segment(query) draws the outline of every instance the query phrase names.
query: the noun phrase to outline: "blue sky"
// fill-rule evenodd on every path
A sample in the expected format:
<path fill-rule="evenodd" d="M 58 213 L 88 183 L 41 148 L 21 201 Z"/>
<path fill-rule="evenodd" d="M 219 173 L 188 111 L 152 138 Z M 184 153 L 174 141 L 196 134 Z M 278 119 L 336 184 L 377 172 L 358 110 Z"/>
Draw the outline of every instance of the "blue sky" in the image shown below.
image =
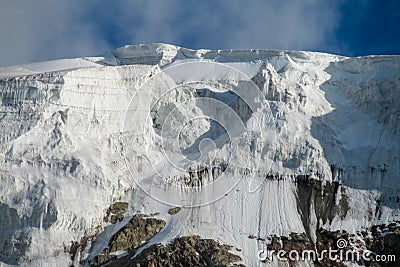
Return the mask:
<path fill-rule="evenodd" d="M 211 1 L 179 0 L 121 0 L 115 1 L 97 0 L 89 1 L 67 0 L 13 0 L 0 0 L 0 66 L 4 66 L 59 58 L 95 55 L 128 44 L 159 42 L 170 43 L 189 48 L 232 49 L 247 49 L 251 48 L 304 50 L 319 51 L 351 56 L 374 54 L 400 54 L 400 1 L 396 0 L 286 0 L 215 0 Z"/>

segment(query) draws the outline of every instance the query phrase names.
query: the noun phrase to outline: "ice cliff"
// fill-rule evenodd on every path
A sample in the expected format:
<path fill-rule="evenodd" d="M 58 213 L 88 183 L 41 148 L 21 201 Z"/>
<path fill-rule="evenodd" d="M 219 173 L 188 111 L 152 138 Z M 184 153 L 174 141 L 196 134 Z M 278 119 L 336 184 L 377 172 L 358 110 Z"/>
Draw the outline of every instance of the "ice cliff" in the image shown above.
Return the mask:
<path fill-rule="evenodd" d="M 258 260 L 257 252 L 270 244 L 273 236 L 283 237 L 295 233 L 304 234 L 311 244 L 317 244 L 322 230 L 357 233 L 378 225 L 386 225 L 400 222 L 400 56 L 374 56 L 350 58 L 320 53 L 295 51 L 239 50 L 192 50 L 165 44 L 123 46 L 102 56 L 44 62 L 0 69 L 1 110 L 0 115 L 0 265 L 49 266 L 89 265 L 110 246 L 110 242 L 136 214 L 144 214 L 166 222 L 135 249 L 136 256 L 153 244 L 169 244 L 180 237 L 196 235 L 232 246 L 231 252 L 242 259 L 238 262 L 248 266 L 278 266 L 278 261 L 265 263 Z M 114 203 L 128 203 L 121 213 L 109 208 Z M 113 251 L 117 258 L 125 256 L 127 251 Z M 178 212 L 169 212 L 175 207 L 181 208 Z M 313 266 L 313 262 L 298 263 Z"/>

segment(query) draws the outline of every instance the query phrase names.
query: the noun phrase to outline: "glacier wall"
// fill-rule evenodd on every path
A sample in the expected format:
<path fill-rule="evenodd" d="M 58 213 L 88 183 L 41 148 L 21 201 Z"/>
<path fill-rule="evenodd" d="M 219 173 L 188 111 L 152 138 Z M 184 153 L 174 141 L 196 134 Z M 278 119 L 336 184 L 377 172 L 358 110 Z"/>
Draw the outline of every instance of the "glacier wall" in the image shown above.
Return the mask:
<path fill-rule="evenodd" d="M 351 58 L 312 52 L 251 50 L 245 51 L 227 51 L 191 50 L 170 45 L 154 44 L 123 47 L 99 57 L 80 59 L 86 64 L 75 65 L 74 61 L 52 62 L 53 71 L 33 66 L 3 69 L 0 84 L 1 97 L 0 148 L 0 207 L 4 215 L 0 220 L 0 262 L 9 265 L 36 266 L 66 266 L 70 264 L 86 264 L 106 247 L 110 238 L 136 213 L 153 214 L 166 221 L 166 227 L 147 244 L 167 243 L 179 236 L 195 234 L 233 245 L 247 266 L 258 266 L 257 251 L 266 246 L 269 236 L 304 232 L 315 242 L 317 229 L 356 231 L 371 226 L 400 220 L 399 182 L 400 109 L 397 103 L 400 98 L 400 56 L 378 56 Z M 114 224 L 103 221 L 107 207 L 118 199 L 130 203 L 123 220 Z M 73 260 L 68 252 L 71 243 L 86 236 L 85 244 Z M 183 207 L 180 212 L 172 216 L 167 212 L 173 206 Z M 35 74 L 26 75 L 27 69 Z"/>

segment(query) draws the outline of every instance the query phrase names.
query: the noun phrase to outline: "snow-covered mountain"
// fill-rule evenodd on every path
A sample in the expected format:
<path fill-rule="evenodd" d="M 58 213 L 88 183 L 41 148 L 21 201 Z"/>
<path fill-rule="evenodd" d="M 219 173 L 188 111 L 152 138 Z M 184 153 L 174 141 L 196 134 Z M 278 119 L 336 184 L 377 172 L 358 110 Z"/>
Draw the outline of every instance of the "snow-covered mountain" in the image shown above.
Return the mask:
<path fill-rule="evenodd" d="M 352 250 L 371 250 L 377 253 L 400 255 L 395 248 L 400 241 L 400 56 L 374 56 L 351 58 L 314 52 L 251 50 L 192 50 L 165 44 L 123 46 L 102 56 L 44 62 L 0 69 L 1 110 L 0 131 L 0 266 L 18 265 L 25 266 L 114 265 L 171 266 L 199 265 L 287 266 L 291 263 L 306 266 L 335 264 L 364 265 L 366 260 L 342 263 L 328 260 L 284 262 L 276 259 L 261 261 L 259 251 L 274 248 L 286 250 L 311 248 L 320 251 L 342 238 Z"/>

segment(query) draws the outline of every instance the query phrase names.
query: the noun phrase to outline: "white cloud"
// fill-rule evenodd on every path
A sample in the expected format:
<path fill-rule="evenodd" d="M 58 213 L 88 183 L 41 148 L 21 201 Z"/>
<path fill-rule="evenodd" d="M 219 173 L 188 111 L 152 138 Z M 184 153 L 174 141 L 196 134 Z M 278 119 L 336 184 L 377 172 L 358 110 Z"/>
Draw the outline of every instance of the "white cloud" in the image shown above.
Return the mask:
<path fill-rule="evenodd" d="M 84 11 L 81 5 L 71 5 L 73 1 L 63 0 L 58 1 L 44 0 L 38 0 L 36 1 L 3 1 L 0 10 L 0 66 L 3 66 L 50 59 L 64 57 L 70 57 L 99 52 L 109 48 L 107 43 L 97 37 L 96 28 L 89 23 L 85 23 L 81 21 Z"/>
<path fill-rule="evenodd" d="M 286 1 L 276 0 L 264 1 L 260 0 L 250 1 L 239 0 L 235 1 L 226 0 L 214 1 L 158 1 L 143 1 L 139 2 L 125 1 L 122 7 L 126 12 L 123 22 L 118 26 L 122 29 L 130 19 L 137 22 L 138 16 L 143 22 L 140 26 L 132 30 L 130 36 L 132 42 L 166 41 L 180 44 L 188 39 L 193 39 L 196 47 L 202 46 L 216 48 L 263 48 L 286 49 L 316 49 L 324 44 L 328 37 L 332 37 L 338 18 L 339 1 L 329 1 L 307 0 L 302 1 L 292 0 Z M 140 12 L 128 12 L 132 10 L 140 10 Z"/>
<path fill-rule="evenodd" d="M 0 66 L 55 58 L 97 54 L 110 49 L 116 44 L 164 42 L 197 48 L 252 48 L 321 50 L 329 42 L 335 42 L 333 35 L 338 18 L 339 1 L 307 0 L 271 0 L 237 1 L 225 0 L 213 1 L 173 0 L 169 1 L 159 0 L 84 1 L 66 0 L 55 1 L 49 0 L 40 0 L 36 1 L 7 1 L 2 3 L 0 11 Z"/>

